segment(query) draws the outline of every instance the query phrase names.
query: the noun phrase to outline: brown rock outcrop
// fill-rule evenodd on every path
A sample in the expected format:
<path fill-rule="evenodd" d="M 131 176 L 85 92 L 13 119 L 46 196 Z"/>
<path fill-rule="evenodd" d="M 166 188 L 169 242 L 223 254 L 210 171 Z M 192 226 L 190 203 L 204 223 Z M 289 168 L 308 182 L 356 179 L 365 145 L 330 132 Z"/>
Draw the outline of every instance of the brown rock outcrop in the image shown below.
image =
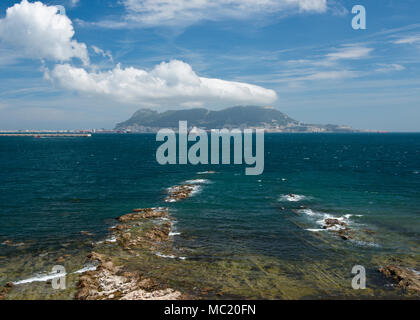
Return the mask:
<path fill-rule="evenodd" d="M 342 239 L 344 240 L 348 240 L 352 239 L 354 235 L 354 231 L 344 222 L 337 219 L 332 218 L 328 218 L 324 220 L 323 230 L 324 229 L 326 229 L 332 232 L 333 232 Z"/>
<path fill-rule="evenodd" d="M 122 271 L 122 267 L 117 267 L 110 259 L 104 260 L 105 256 L 92 253 L 89 259 L 95 259 L 98 261 L 102 261 L 95 271 L 91 271 L 86 273 L 80 277 L 77 287 L 78 289 L 74 299 L 81 300 L 175 300 L 181 298 L 181 292 L 168 288 L 160 288 L 155 282 L 150 279 L 141 277 L 138 273 Z"/>
<path fill-rule="evenodd" d="M 142 219 L 159 218 L 164 217 L 168 215 L 168 212 L 166 208 L 146 208 L 144 209 L 134 209 L 133 212 L 135 213 L 131 213 L 118 217 L 117 220 L 121 222 L 128 222 Z"/>
<path fill-rule="evenodd" d="M 106 254 L 102 254 L 95 252 L 90 253 L 87 257 L 91 263 L 97 264 L 96 270 L 87 272 L 79 278 L 75 299 L 81 300 L 172 300 L 181 298 L 181 292 L 161 286 L 151 279 L 145 278 L 137 272 L 128 272 L 123 265 L 116 265 L 114 261 L 120 261 L 118 254 L 114 256 L 115 250 Z M 115 239 L 118 245 L 131 255 L 141 252 L 142 249 L 153 251 L 161 247 L 168 248 L 169 234 L 171 230 L 170 216 L 166 208 L 149 208 L 145 209 L 135 209 L 135 212 L 119 217 L 120 224 L 109 229 Z M 168 221 L 162 221 L 161 218 L 167 218 Z"/>
<path fill-rule="evenodd" d="M 193 191 L 195 190 L 196 186 L 192 184 L 184 184 L 186 185 L 175 186 L 169 189 L 169 194 L 165 199 L 166 202 L 174 202 L 185 199 L 190 197 Z"/>
<path fill-rule="evenodd" d="M 378 269 L 381 273 L 385 275 L 386 277 L 391 278 L 396 281 L 398 286 L 405 289 L 414 291 L 420 294 L 420 274 L 417 272 L 411 269 L 399 266 L 393 265 L 382 267 Z"/>
<path fill-rule="evenodd" d="M 11 282 L 9 282 L 9 284 L 8 282 L 0 292 L 0 300 L 5 300 L 8 294 L 12 289 L 14 286 L 15 285 Z"/>

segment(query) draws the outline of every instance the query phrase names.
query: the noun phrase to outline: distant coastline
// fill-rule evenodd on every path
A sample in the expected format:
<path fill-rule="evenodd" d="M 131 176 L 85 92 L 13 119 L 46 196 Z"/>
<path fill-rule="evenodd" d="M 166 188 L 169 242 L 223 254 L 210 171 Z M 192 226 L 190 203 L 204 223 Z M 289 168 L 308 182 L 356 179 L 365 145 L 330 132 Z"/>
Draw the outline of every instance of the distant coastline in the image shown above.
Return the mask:
<path fill-rule="evenodd" d="M 173 110 L 160 113 L 156 111 L 148 109 L 141 109 L 134 113 L 132 117 L 126 121 L 117 124 L 114 130 L 123 132 L 142 133 L 157 133 L 161 128 L 176 129 L 180 121 L 187 121 L 190 126 L 208 131 L 212 129 L 263 129 L 267 132 L 274 132 L 299 133 L 306 132 L 310 133 L 333 132 L 363 132 L 360 130 L 354 129 L 348 126 L 329 124 L 324 125 L 320 124 L 309 124 L 298 121 L 279 111 L 272 107 L 250 106 L 236 106 L 217 111 L 212 111 L 207 109 L 201 108 L 186 110 Z"/>
<path fill-rule="evenodd" d="M 130 135 L 155 134 L 162 128 L 151 128 L 151 130 L 139 131 L 125 131 L 108 129 L 106 130 L 97 129 L 87 130 L 83 130 L 83 134 L 80 130 L 70 130 L 65 132 L 65 133 L 60 130 L 55 131 L 35 130 L 15 130 L 11 131 L 5 130 L 4 131 L 0 130 L 0 137 L 90 137 L 96 135 Z M 272 130 L 261 127 L 254 127 L 248 129 L 265 129 L 265 134 L 358 134 L 420 134 L 420 131 L 394 131 L 372 130 L 364 130 L 344 131 L 340 132 L 334 131 L 325 131 L 321 132 L 317 131 L 290 131 Z M 167 128 L 175 131 L 179 128 Z M 212 130 L 203 130 L 209 134 Z"/>
<path fill-rule="evenodd" d="M 1 136 L 12 137 L 23 137 L 21 136 L 30 137 L 40 138 L 49 137 L 89 137 L 93 136 L 89 133 L 4 133 L 0 132 L 0 138 Z"/>

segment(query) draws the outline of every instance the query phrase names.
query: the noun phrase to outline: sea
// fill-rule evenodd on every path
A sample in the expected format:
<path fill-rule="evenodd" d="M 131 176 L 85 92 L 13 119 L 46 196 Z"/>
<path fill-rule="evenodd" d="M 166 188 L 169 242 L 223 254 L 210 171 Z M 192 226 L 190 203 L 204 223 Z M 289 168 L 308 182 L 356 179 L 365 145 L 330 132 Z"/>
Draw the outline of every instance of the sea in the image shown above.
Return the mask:
<path fill-rule="evenodd" d="M 409 294 L 378 272 L 378 268 L 390 264 L 403 265 L 419 273 L 420 264 L 420 133 L 293 134 L 273 133 L 265 135 L 265 167 L 262 176 L 245 176 L 245 165 L 159 165 L 156 160 L 156 150 L 160 144 L 154 134 L 95 134 L 90 137 L 56 137 L 37 139 L 30 137 L 0 137 L 0 288 L 11 281 L 15 285 L 7 298 L 14 299 L 73 299 L 78 277 L 93 266 L 86 264 L 86 256 L 96 244 L 109 240 L 109 228 L 116 224 L 116 217 L 131 212 L 134 208 L 167 207 L 174 220 L 171 234 L 175 254 L 171 255 L 155 254 L 154 258 L 140 260 L 131 267 L 194 297 L 221 299 L 353 299 L 410 298 Z M 196 185 L 195 192 L 188 199 L 171 203 L 164 201 L 170 187 L 184 184 Z M 51 288 L 52 267 L 64 264 L 69 277 L 66 291 Z M 324 228 L 328 218 L 344 222 L 353 232 L 351 239 L 344 240 L 336 233 Z M 366 289 L 356 289 L 352 286 L 354 266 L 362 266 L 366 273 Z"/>

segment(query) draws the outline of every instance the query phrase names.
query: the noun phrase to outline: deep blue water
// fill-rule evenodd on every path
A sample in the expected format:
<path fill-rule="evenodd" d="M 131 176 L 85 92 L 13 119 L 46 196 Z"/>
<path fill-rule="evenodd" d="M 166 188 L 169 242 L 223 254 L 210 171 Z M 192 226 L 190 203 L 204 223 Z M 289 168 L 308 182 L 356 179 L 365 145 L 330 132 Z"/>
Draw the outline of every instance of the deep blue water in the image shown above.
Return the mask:
<path fill-rule="evenodd" d="M 106 236 L 108 227 L 114 224 L 115 217 L 130 212 L 133 208 L 163 206 L 166 189 L 192 179 L 206 179 L 206 183 L 200 184 L 200 191 L 189 199 L 169 205 L 173 216 L 177 219 L 178 245 L 194 249 L 196 258 L 232 256 L 247 252 L 292 259 L 307 259 L 322 254 L 319 249 L 308 245 L 306 240 L 314 234 L 311 230 L 320 228 L 319 221 L 327 215 L 338 217 L 350 215 L 348 221 L 358 228 L 369 228 L 379 233 L 373 240 L 349 244 L 347 250 L 377 250 L 394 253 L 418 253 L 420 227 L 420 134 L 265 134 L 265 172 L 259 176 L 245 176 L 245 165 L 225 166 L 159 165 L 155 159 L 155 151 L 159 144 L 155 141 L 155 135 L 95 135 L 90 138 L 0 138 L 0 243 L 6 240 L 29 242 L 32 248 L 48 247 L 84 238 L 80 233 L 83 229 L 93 233 L 99 238 Z M 287 201 L 287 194 L 303 195 L 301 201 Z M 207 175 L 197 173 L 214 169 L 217 174 Z M 6 246 L 0 246 L 0 252 L 6 250 Z"/>

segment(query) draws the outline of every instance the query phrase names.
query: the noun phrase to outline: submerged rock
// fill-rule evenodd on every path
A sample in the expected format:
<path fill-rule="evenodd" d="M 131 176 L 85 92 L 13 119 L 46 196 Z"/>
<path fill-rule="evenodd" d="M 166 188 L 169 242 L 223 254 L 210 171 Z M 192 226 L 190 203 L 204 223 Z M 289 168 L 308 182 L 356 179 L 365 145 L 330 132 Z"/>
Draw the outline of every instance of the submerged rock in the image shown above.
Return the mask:
<path fill-rule="evenodd" d="M 399 266 L 393 265 L 382 267 L 377 270 L 386 276 L 386 277 L 391 278 L 396 281 L 398 286 L 404 289 L 409 290 L 416 291 L 414 292 L 420 293 L 420 274 L 414 270 L 407 268 Z"/>
<path fill-rule="evenodd" d="M 341 239 L 345 240 L 349 240 L 353 238 L 354 232 L 354 231 L 348 228 L 344 228 L 346 229 L 341 229 L 337 231 L 335 231 L 338 236 L 340 236 Z"/>
<path fill-rule="evenodd" d="M 21 242 L 20 243 L 16 243 L 10 240 L 4 240 L 6 241 L 2 242 L 2 245 L 5 245 L 11 247 L 11 246 L 14 247 L 20 247 L 25 245 L 25 243 Z"/>
<path fill-rule="evenodd" d="M 2 290 L 0 290 L 0 300 L 5 300 L 8 294 L 12 289 L 14 286 L 15 285 L 11 282 L 10 282 L 6 284 Z"/>
<path fill-rule="evenodd" d="M 376 231 L 369 229 L 362 229 L 361 231 L 369 235 L 373 235 L 377 234 L 377 231 Z"/>

